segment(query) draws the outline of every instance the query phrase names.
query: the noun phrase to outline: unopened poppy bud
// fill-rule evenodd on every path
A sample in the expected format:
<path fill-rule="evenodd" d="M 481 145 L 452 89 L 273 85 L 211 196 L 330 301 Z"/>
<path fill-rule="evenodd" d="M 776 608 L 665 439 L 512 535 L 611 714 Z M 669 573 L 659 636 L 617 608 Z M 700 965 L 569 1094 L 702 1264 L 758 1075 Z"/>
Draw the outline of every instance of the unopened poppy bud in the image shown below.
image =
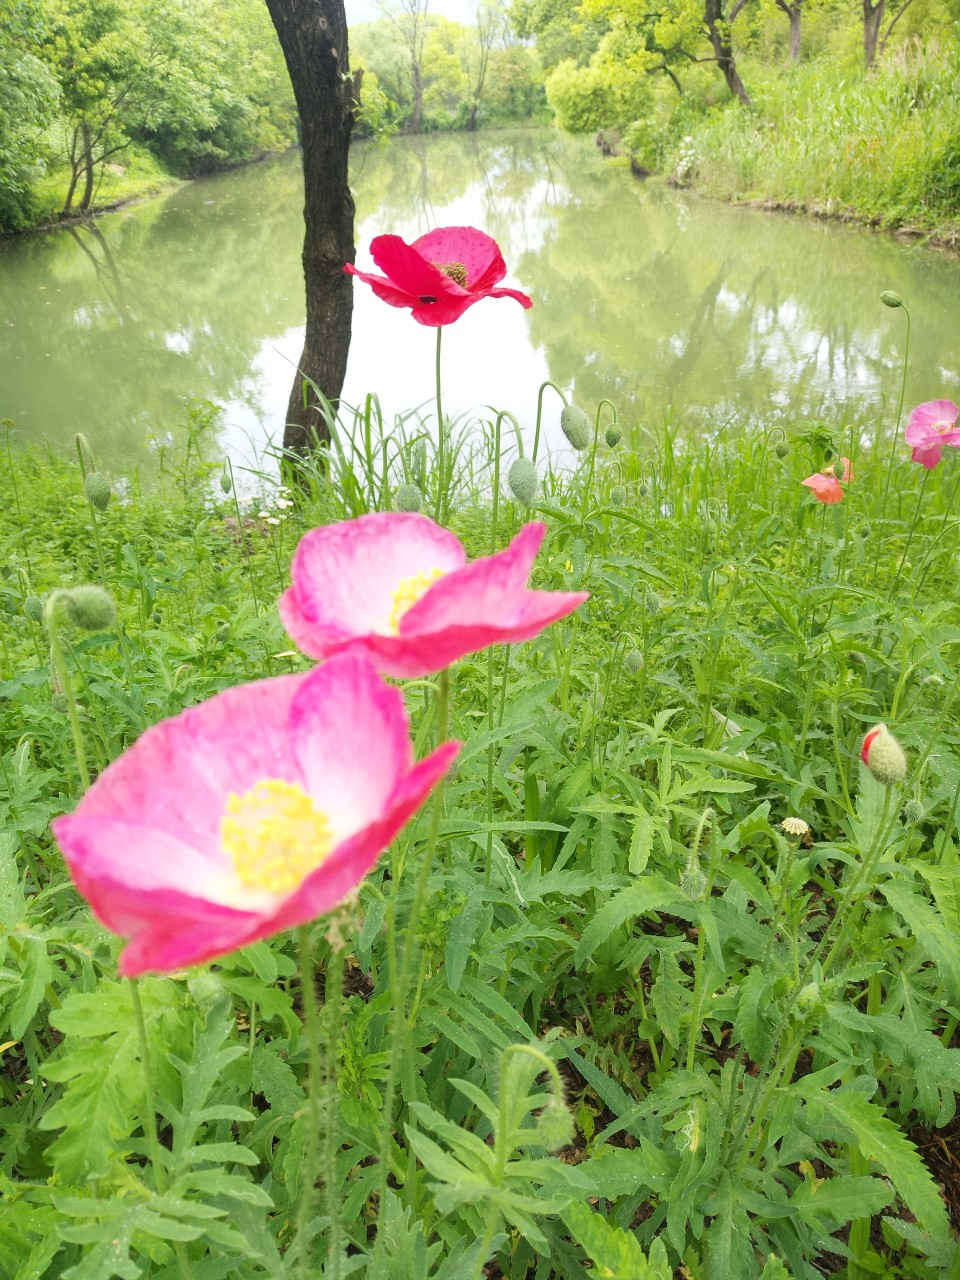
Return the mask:
<path fill-rule="evenodd" d="M 561 413 L 560 425 L 563 433 L 573 448 L 579 451 L 586 449 L 590 445 L 591 431 L 591 423 L 587 414 L 575 404 L 565 405 Z"/>
<path fill-rule="evenodd" d="M 219 481 L 221 489 L 224 494 L 229 494 L 233 487 L 233 482 L 231 472 L 226 462 L 224 462 Z"/>
<path fill-rule="evenodd" d="M 536 1129 L 538 1140 L 548 1152 L 555 1152 L 571 1144 L 575 1131 L 574 1120 L 568 1107 L 563 1100 L 552 1095 L 537 1118 Z"/>
<path fill-rule="evenodd" d="M 612 506 L 617 507 L 624 507 L 626 500 L 626 490 L 624 485 L 616 485 L 611 489 L 610 496 L 610 501 Z"/>
<path fill-rule="evenodd" d="M 661 606 L 660 598 L 656 592 L 649 588 L 644 595 L 644 609 L 648 616 L 655 616 L 659 613 Z"/>
<path fill-rule="evenodd" d="M 644 664 L 643 654 L 638 650 L 633 647 L 624 654 L 623 665 L 628 674 L 635 675 L 643 668 Z"/>
<path fill-rule="evenodd" d="M 510 491 L 515 500 L 522 505 L 529 506 L 533 503 L 536 497 L 538 484 L 538 477 L 535 464 L 529 459 L 524 457 L 518 457 L 509 468 L 507 480 Z"/>
<path fill-rule="evenodd" d="M 25 616 L 30 620 L 37 623 L 41 621 L 43 613 L 43 607 L 42 602 L 38 596 L 34 595 L 29 595 L 24 599 L 22 608 Z"/>
<path fill-rule="evenodd" d="M 422 495 L 417 485 L 406 483 L 398 487 L 395 496 L 395 503 L 398 511 L 416 513 L 421 510 L 422 502 Z"/>
<path fill-rule="evenodd" d="M 51 708 L 58 714 L 66 714 L 68 707 L 68 700 L 66 694 L 61 690 L 55 690 L 51 696 Z"/>
<path fill-rule="evenodd" d="M 64 592 L 62 597 L 68 617 L 76 626 L 89 631 L 101 631 L 109 629 L 116 619 L 116 609 L 113 599 L 103 588 L 95 585 L 81 585 Z"/>
<path fill-rule="evenodd" d="M 87 499 L 98 511 L 105 511 L 109 505 L 112 493 L 109 483 L 101 472 L 93 471 L 87 475 L 84 486 Z"/>
<path fill-rule="evenodd" d="M 779 442 L 775 448 L 775 451 L 777 458 L 782 459 L 788 455 L 789 451 L 789 446 L 784 442 Z"/>
<path fill-rule="evenodd" d="M 616 447 L 620 442 L 622 438 L 622 431 L 618 423 L 613 423 L 606 429 L 605 436 L 605 440 L 608 446 L 612 448 Z"/>
<path fill-rule="evenodd" d="M 884 305 L 891 308 L 898 308 L 903 306 L 903 300 L 900 294 L 891 290 L 885 290 L 881 293 L 880 298 Z"/>
<path fill-rule="evenodd" d="M 707 886 L 707 877 L 697 863 L 692 863 L 685 868 L 680 878 L 680 890 L 689 899 L 693 901 L 699 900 L 704 896 Z"/>
<path fill-rule="evenodd" d="M 905 822 L 911 825 L 917 825 L 923 820 L 925 813 L 923 805 L 915 799 L 910 799 L 905 804 L 903 808 L 903 815 Z"/>
<path fill-rule="evenodd" d="M 820 984 L 814 981 L 805 985 L 799 992 L 797 996 L 797 1008 L 803 1011 L 808 1011 L 816 1006 L 820 998 Z"/>
<path fill-rule="evenodd" d="M 646 497 L 649 493 L 649 485 L 642 481 L 638 486 L 637 491 L 640 497 Z"/>
<path fill-rule="evenodd" d="M 858 530 L 861 539 L 866 540 L 870 537 L 872 530 L 869 524 L 865 523 Z"/>
<path fill-rule="evenodd" d="M 846 655 L 847 664 L 853 667 L 866 667 L 866 658 L 864 654 L 857 650 L 849 650 Z"/>
<path fill-rule="evenodd" d="M 903 780 L 907 772 L 907 763 L 905 753 L 897 740 L 884 723 L 880 723 L 867 733 L 864 739 L 861 756 L 872 777 L 885 786 L 895 785 Z"/>

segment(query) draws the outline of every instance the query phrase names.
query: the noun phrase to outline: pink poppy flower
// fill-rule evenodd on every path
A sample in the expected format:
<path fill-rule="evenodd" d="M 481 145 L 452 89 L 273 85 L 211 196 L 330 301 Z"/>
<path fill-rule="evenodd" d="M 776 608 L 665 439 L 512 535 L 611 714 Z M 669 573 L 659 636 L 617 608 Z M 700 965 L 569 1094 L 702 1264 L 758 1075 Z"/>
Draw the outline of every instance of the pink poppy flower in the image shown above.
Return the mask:
<path fill-rule="evenodd" d="M 129 976 L 195 965 L 331 910 L 357 885 L 448 768 L 461 744 L 449 741 L 415 765 L 402 695 L 379 679 L 371 665 L 358 655 L 345 655 L 306 674 L 275 677 L 230 689 L 149 729 L 96 780 L 73 813 L 51 824 L 75 882 L 104 926 L 130 939 L 120 958 L 120 973 Z"/>
<path fill-rule="evenodd" d="M 369 283 L 377 296 L 392 306 L 412 308 L 413 318 L 423 325 L 437 327 L 454 322 L 474 303 L 485 297 L 512 297 L 526 309 L 534 305 L 527 295 L 515 289 L 495 287 L 506 275 L 506 267 L 496 241 L 483 232 L 471 227 L 435 228 L 409 245 L 399 235 L 380 235 L 371 240 L 370 250 L 375 263 L 386 274 L 382 276 L 361 271 L 346 263 L 344 270 Z"/>
<path fill-rule="evenodd" d="M 528 523 L 503 552 L 468 563 L 460 539 L 424 515 L 412 513 L 376 513 L 309 531 L 300 541 L 291 565 L 292 586 L 280 598 L 281 619 L 297 645 L 308 655 L 321 660 L 346 649 L 366 654 L 382 673 L 399 677 L 417 677 L 441 670 L 459 658 L 493 644 L 526 641 L 582 604 L 590 594 L 529 590 L 525 584 L 547 529 L 543 522 Z"/>
<path fill-rule="evenodd" d="M 839 503 L 843 497 L 841 483 L 845 484 L 854 479 L 848 458 L 844 457 L 840 459 L 842 466 L 842 476 L 838 479 L 832 466 L 803 480 L 801 484 L 809 488 L 820 501 L 827 504 Z"/>
<path fill-rule="evenodd" d="M 960 447 L 960 431 L 957 427 L 958 409 L 956 404 L 948 400 L 933 400 L 920 405 L 912 412 L 905 431 L 905 441 L 912 449 L 912 459 L 929 470 L 937 466 L 941 459 L 943 446 Z"/>

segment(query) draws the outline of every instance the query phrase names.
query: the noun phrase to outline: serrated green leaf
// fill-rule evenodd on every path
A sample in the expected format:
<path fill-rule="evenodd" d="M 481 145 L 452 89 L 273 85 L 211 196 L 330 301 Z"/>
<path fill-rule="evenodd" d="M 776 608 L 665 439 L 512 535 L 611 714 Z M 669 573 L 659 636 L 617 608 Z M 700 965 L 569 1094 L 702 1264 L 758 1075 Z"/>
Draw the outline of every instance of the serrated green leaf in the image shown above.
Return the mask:
<path fill-rule="evenodd" d="M 689 913 L 690 904 L 677 887 L 657 876 L 645 876 L 639 881 L 622 890 L 600 909 L 585 928 L 575 954 L 575 962 L 579 967 L 618 928 L 629 920 L 639 916 L 682 906 Z"/>
<path fill-rule="evenodd" d="M 594 1264 L 593 1274 L 606 1280 L 671 1280 L 672 1270 L 649 1262 L 635 1236 L 603 1218 L 600 1214 L 581 1203 L 573 1203 L 563 1208 L 562 1217 Z"/>

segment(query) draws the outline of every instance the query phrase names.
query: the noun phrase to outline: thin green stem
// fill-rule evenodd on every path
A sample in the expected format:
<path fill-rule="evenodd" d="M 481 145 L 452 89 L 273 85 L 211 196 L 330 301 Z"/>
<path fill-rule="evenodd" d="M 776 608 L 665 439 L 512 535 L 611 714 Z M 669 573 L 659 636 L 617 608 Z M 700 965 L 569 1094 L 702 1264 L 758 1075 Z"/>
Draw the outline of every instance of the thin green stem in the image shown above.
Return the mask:
<path fill-rule="evenodd" d="M 388 1074 L 384 1093 L 379 1155 L 378 1203 L 381 1214 L 385 1206 L 394 1116 L 394 1101 L 399 1073 L 399 1062 L 407 1019 L 408 997 L 420 915 L 426 898 L 430 874 L 436 854 L 444 802 L 445 783 L 441 779 L 434 792 L 427 843 L 420 864 L 420 868 L 409 916 L 407 921 L 399 972 L 392 983 L 392 1011 Z M 449 717 L 449 669 L 439 674 L 437 694 L 437 742 L 446 741 Z M 385 1233 L 378 1227 L 371 1275 L 377 1276 L 385 1240 Z"/>
<path fill-rule="evenodd" d="M 548 380 L 539 385 L 535 429 L 531 459 L 535 464 L 538 456 L 541 428 L 543 395 L 547 387 L 552 388 L 560 397 L 562 404 L 566 406 L 566 399 L 564 394 L 556 384 Z"/>
<path fill-rule="evenodd" d="M 438 443 L 437 456 L 438 485 L 435 508 L 435 518 L 439 524 L 444 522 L 446 489 L 447 480 L 446 473 L 446 460 L 445 431 L 442 407 L 441 382 L 441 345 L 443 326 L 437 326 L 435 366 Z"/>
<path fill-rule="evenodd" d="M 75 749 L 77 768 L 82 790 L 86 791 L 91 785 L 79 715 L 70 675 L 66 665 L 63 649 L 59 634 L 56 611 L 62 593 L 54 591 L 49 597 L 44 608 L 44 620 L 50 641 L 51 662 L 57 681 L 67 701 L 68 718 Z"/>
<path fill-rule="evenodd" d="M 319 1131 L 321 1126 L 320 1087 L 321 1083 L 320 1036 L 320 1025 L 315 983 L 315 969 L 309 927 L 301 924 L 297 929 L 301 1001 L 308 1044 L 308 1126 L 301 1177 L 301 1191 L 293 1253 L 301 1275 L 307 1276 L 309 1270 L 310 1246 L 308 1235 L 310 1212 L 314 1194 L 318 1168 Z"/>
<path fill-rule="evenodd" d="M 917 501 L 912 523 L 909 531 L 907 540 L 891 587 L 887 596 L 888 601 L 892 600 L 901 576 L 919 518 L 925 489 L 931 470 L 925 469 L 923 478 Z"/>
<path fill-rule="evenodd" d="M 494 673 L 494 645 L 489 645 L 487 651 L 487 677 L 486 684 L 487 706 L 487 728 L 490 739 L 487 750 L 486 820 L 488 827 L 486 838 L 486 862 L 484 876 L 484 885 L 489 886 L 492 872 L 493 832 L 493 786 L 496 754 L 493 738 L 495 726 Z M 492 501 L 490 555 L 498 550 L 500 479 L 501 425 L 504 414 L 500 413 L 497 417 L 494 429 L 494 471 Z"/>
<path fill-rule="evenodd" d="M 324 1188 L 329 1224 L 328 1258 L 325 1276 L 330 1280 L 340 1280 L 342 1255 L 341 1229 L 336 1158 L 339 1147 L 339 1098 L 337 1084 L 337 1059 L 341 1028 L 344 961 L 344 948 L 332 945 L 326 973 L 325 994 L 327 1026 L 325 1097 L 326 1122 L 324 1152 Z"/>

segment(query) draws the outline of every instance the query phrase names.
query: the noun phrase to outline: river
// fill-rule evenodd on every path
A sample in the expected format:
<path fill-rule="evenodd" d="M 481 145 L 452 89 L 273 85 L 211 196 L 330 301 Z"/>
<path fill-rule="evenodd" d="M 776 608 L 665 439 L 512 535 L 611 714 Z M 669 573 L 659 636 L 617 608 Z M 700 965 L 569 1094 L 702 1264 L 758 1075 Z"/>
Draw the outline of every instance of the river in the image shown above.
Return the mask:
<path fill-rule="evenodd" d="M 906 401 L 960 397 L 960 261 L 882 234 L 700 200 L 605 163 L 588 140 L 532 130 L 394 139 L 387 147 L 357 144 L 352 159 L 357 206 L 358 266 L 370 266 L 369 240 L 384 231 L 412 238 L 433 226 L 469 224 L 483 228 L 500 241 L 512 283 L 534 297 L 530 312 L 508 299 L 481 301 L 443 333 L 444 408 L 447 414 L 484 417 L 484 406 L 510 409 L 529 432 L 540 382 L 550 377 L 590 411 L 603 396 L 616 402 L 628 432 L 658 426 L 666 412 L 691 431 L 721 421 L 790 427 L 800 421 L 890 418 L 899 394 L 906 326 L 904 312 L 881 305 L 881 290 L 897 290 L 910 306 L 913 326 Z M 300 157 L 291 155 L 183 187 L 83 225 L 0 243 L 0 418 L 13 418 L 20 439 L 67 448 L 78 429 L 89 435 L 101 465 L 117 475 L 147 461 L 158 443 L 182 431 L 186 403 L 208 399 L 221 406 L 220 447 L 242 463 L 282 436 L 284 409 L 303 334 Z M 419 406 L 432 411 L 435 335 L 358 284 L 345 402 L 378 394 L 386 420 Z M 547 399 L 547 441 L 557 446 L 556 401 Z"/>

